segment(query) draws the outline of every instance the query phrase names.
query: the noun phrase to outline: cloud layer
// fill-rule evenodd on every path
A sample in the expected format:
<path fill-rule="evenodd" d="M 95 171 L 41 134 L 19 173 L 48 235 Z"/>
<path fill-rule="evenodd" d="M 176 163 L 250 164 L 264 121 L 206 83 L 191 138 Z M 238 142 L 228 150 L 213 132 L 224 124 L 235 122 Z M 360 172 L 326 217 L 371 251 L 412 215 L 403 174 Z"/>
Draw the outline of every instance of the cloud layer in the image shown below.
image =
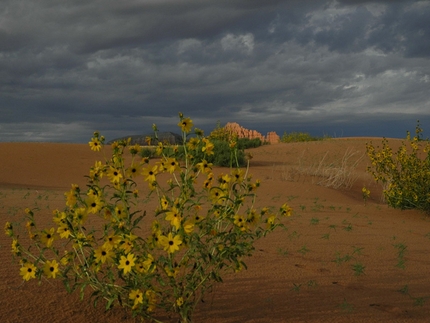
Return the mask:
<path fill-rule="evenodd" d="M 285 131 L 309 131 L 317 135 L 327 134 L 342 136 L 403 136 L 407 129 L 412 130 L 417 119 L 422 120 L 424 128 L 430 129 L 430 5 L 428 1 L 323 1 L 191 0 L 185 1 L 169 0 L 99 1 L 5 0 L 0 5 L 0 141 L 55 141 L 86 142 L 94 130 L 99 130 L 109 139 L 121 136 L 149 132 L 154 121 L 164 131 L 174 131 L 179 110 L 193 118 L 197 126 L 209 132 L 218 122 L 235 121 L 246 127 L 265 132 L 274 130 L 281 134 Z"/>

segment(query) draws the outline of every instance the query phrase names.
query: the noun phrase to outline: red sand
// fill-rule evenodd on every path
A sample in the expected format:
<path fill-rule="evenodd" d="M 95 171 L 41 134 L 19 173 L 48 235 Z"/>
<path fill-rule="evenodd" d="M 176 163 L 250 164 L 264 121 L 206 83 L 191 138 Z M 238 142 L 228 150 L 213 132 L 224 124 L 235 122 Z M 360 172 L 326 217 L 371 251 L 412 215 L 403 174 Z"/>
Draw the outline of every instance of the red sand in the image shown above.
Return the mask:
<path fill-rule="evenodd" d="M 284 221 L 289 231 L 279 230 L 258 242 L 253 257 L 246 260 L 249 269 L 234 275 L 230 274 L 198 306 L 194 316 L 196 322 L 426 322 L 430 314 L 430 303 L 426 302 L 423 306 L 414 306 L 414 298 L 430 297 L 430 257 L 428 252 L 430 219 L 417 211 L 401 211 L 388 208 L 380 199 L 381 187 L 374 184 L 366 169 L 368 162 L 365 152 L 366 139 L 347 139 L 318 142 L 270 145 L 251 150 L 253 157 L 250 170 L 254 178 L 263 181 L 258 194 L 258 206 L 278 206 L 287 201 L 294 209 L 294 215 Z M 0 223 L 22 219 L 25 207 L 44 206 L 37 220 L 47 223 L 52 219 L 51 209 L 64 207 L 63 193 L 74 183 L 85 185 L 85 176 L 95 160 L 102 159 L 102 153 L 93 153 L 85 144 L 0 143 Z M 68 295 L 59 281 L 44 281 L 40 287 L 36 281 L 25 283 L 19 275 L 19 264 L 12 262 L 10 237 L 0 234 L 0 251 L 2 262 L 0 269 L 0 322 L 135 322 L 119 308 L 105 314 L 102 307 L 93 308 L 87 299 L 80 303 L 77 295 Z M 335 189 L 317 185 L 323 178 L 309 176 L 323 158 L 326 168 L 339 161 L 347 151 L 355 152 L 350 161 L 363 157 L 352 174 L 356 180 L 350 189 Z M 404 256 L 405 269 L 398 268 L 398 249 L 394 246 L 401 243 L 407 246 Z M 373 192 L 370 199 L 364 206 L 361 190 L 364 184 Z M 363 275 L 356 276 L 352 266 L 357 263 L 365 266 Z M 338 264 L 335 260 L 351 254 L 354 259 Z M 398 291 L 408 285 L 410 297 Z M 373 139 L 378 145 L 382 139 Z"/>

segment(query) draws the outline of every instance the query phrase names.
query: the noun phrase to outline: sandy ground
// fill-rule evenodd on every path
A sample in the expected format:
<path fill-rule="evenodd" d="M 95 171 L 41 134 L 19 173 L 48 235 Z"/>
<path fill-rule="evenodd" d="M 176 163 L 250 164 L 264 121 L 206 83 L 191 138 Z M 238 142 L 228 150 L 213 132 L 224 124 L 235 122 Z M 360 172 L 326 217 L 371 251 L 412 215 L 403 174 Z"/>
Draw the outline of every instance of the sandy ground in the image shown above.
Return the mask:
<path fill-rule="evenodd" d="M 278 206 L 287 201 L 294 209 L 294 215 L 284 221 L 288 231 L 278 230 L 257 243 L 255 254 L 247 260 L 248 269 L 234 275 L 227 275 L 224 282 L 216 287 L 196 309 L 194 322 L 426 322 L 430 316 L 430 302 L 424 302 L 423 306 L 416 306 L 430 297 L 430 257 L 428 251 L 430 240 L 430 219 L 417 211 L 401 211 L 388 208 L 380 199 L 381 187 L 374 184 L 366 169 L 368 162 L 365 153 L 366 138 L 347 138 L 318 142 L 270 145 L 251 150 L 253 157 L 250 170 L 254 178 L 262 181 L 257 203 L 262 206 Z M 102 153 L 95 153 L 83 144 L 0 143 L 0 221 L 2 228 L 6 221 L 16 221 L 22 218 L 26 207 L 41 207 L 38 221 L 49 223 L 52 209 L 64 207 L 64 191 L 69 190 L 71 183 L 85 185 L 85 176 L 95 160 L 102 159 Z M 35 280 L 23 284 L 19 272 L 19 264 L 12 262 L 10 238 L 0 234 L 0 252 L 2 264 L 0 268 L 0 322 L 135 322 L 118 308 L 106 314 L 102 308 L 93 308 L 88 300 L 80 301 L 77 295 L 68 295 L 61 284 L 51 280 L 40 285 Z M 356 162 L 356 166 L 345 172 L 353 185 L 349 188 L 326 187 L 328 175 L 343 159 L 348 166 Z M 365 205 L 360 191 L 365 184 L 373 194 Z M 359 275 L 353 269 L 364 265 L 363 274 Z M 406 246 L 403 258 L 399 257 L 400 246 Z M 399 260 L 404 260 L 404 269 L 399 266 Z M 407 285 L 408 294 L 400 292 Z M 373 139 L 374 143 L 380 143 L 381 139 Z"/>

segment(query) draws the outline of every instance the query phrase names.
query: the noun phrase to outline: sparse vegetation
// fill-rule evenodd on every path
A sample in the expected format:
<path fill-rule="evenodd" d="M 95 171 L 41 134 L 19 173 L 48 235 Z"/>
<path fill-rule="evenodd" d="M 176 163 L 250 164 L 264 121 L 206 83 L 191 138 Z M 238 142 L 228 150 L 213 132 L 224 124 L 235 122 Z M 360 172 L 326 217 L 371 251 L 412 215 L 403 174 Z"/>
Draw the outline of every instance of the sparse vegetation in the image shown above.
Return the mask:
<path fill-rule="evenodd" d="M 366 145 L 367 153 L 369 157 L 371 164 L 368 169 L 369 173 L 373 175 L 375 181 L 383 184 L 383 194 L 389 206 L 401 209 L 417 209 L 430 213 L 430 144 L 428 140 L 423 140 L 422 133 L 423 132 L 418 121 L 413 139 L 408 131 L 406 140 L 402 142 L 401 146 L 395 153 L 385 137 L 382 142 L 382 148 L 376 147 L 371 142 Z"/>
<path fill-rule="evenodd" d="M 326 140 L 332 138 L 329 136 L 318 137 L 312 136 L 306 132 L 289 132 L 291 133 L 284 132 L 284 133 L 281 138 L 281 142 L 285 143 L 300 142 L 318 141 L 322 140 Z"/>

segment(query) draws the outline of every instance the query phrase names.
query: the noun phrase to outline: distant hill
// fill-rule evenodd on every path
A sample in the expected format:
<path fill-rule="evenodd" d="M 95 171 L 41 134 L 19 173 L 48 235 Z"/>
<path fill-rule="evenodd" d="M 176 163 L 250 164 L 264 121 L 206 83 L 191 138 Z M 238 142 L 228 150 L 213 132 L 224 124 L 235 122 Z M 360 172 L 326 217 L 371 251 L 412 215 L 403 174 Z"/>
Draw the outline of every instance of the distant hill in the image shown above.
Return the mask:
<path fill-rule="evenodd" d="M 151 145 L 157 145 L 159 141 L 160 142 L 171 144 L 173 145 L 182 143 L 182 137 L 178 134 L 171 132 L 159 132 L 158 135 L 158 142 L 155 138 L 154 133 L 147 134 L 143 135 L 132 135 L 114 139 L 108 142 L 108 144 L 111 144 L 116 141 L 122 140 L 126 140 L 131 137 L 131 144 L 138 144 L 142 146 L 147 146 L 146 138 L 148 137 L 152 138 L 151 141 Z"/>

